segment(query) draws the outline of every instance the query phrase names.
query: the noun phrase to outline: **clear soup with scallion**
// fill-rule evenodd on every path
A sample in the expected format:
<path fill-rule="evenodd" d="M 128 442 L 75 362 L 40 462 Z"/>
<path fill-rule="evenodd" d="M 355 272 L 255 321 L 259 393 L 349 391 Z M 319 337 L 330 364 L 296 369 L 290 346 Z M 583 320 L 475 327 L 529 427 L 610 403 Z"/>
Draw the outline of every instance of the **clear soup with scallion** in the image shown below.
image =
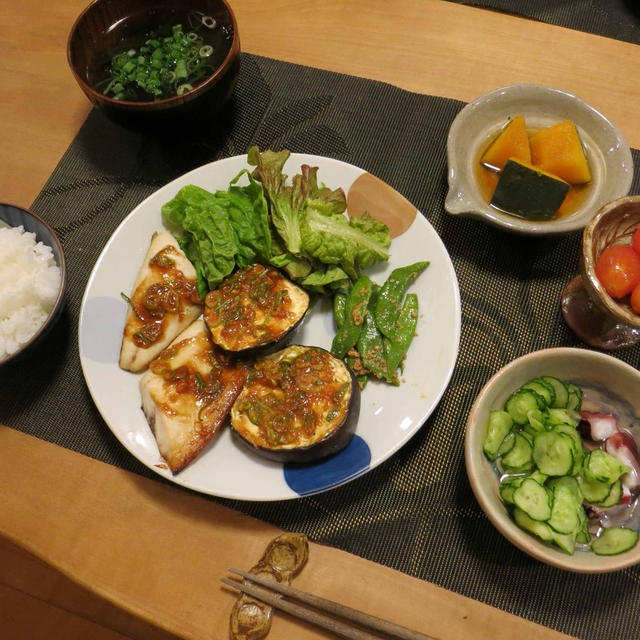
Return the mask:
<path fill-rule="evenodd" d="M 211 76 L 224 60 L 230 50 L 233 34 L 213 17 L 200 12 L 174 9 L 163 9 L 135 15 L 121 21 L 112 27 L 107 35 L 113 44 L 95 58 L 88 74 L 88 80 L 92 87 L 107 96 L 117 100 L 137 102 L 159 100 L 183 94 L 195 88 Z"/>

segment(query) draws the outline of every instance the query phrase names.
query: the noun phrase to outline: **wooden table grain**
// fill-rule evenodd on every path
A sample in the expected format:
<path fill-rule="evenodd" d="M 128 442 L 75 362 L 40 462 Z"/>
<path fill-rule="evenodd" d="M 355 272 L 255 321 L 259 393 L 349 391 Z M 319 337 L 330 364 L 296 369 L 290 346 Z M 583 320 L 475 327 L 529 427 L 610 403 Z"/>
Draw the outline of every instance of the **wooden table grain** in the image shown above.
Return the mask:
<path fill-rule="evenodd" d="M 636 45 L 489 11 L 436 0 L 350 0 L 325 0 L 321 3 L 310 3 L 299 0 L 233 0 L 244 51 L 297 63 L 385 81 L 409 90 L 468 101 L 491 89 L 523 80 L 564 88 L 580 96 L 618 125 L 632 147 L 640 148 L 640 69 Z M 85 0 L 54 0 L 45 11 L 37 0 L 7 3 L 0 15 L 0 69 L 5 80 L 0 101 L 0 196 L 4 201 L 30 206 L 88 113 L 90 107 L 68 70 L 66 59 L 66 38 L 76 15 L 85 7 Z"/>
<path fill-rule="evenodd" d="M 185 494 L 0 426 L 0 626 L 2 638 L 93 638 L 103 640 L 226 637 L 225 620 L 233 597 L 216 586 L 221 575 L 213 575 L 204 601 L 173 602 L 161 579 L 178 580 L 182 559 L 170 557 L 167 540 L 176 542 L 179 536 L 218 536 L 231 565 L 246 566 L 275 531 L 267 525 L 237 516 L 191 494 Z M 579 95 L 616 124 L 633 147 L 640 148 L 640 67 L 635 45 L 440 0 L 325 0 L 319 4 L 300 0 L 230 0 L 237 15 L 243 51 L 321 68 L 385 81 L 409 90 L 468 101 L 498 86 L 524 81 L 561 87 Z M 0 14 L 0 70 L 4 79 L 0 104 L 0 201 L 30 206 L 88 114 L 89 105 L 67 69 L 65 40 L 75 18 L 87 0 L 54 0 L 45 6 L 36 0 L 5 3 Z M 313 579 L 302 576 L 299 587 L 316 590 L 333 599 L 346 598 L 357 608 L 378 607 L 375 613 L 396 615 L 396 621 L 446 639 L 458 638 L 560 638 L 559 634 L 367 561 L 324 547 L 316 547 Z M 141 522 L 166 529 L 155 532 L 161 542 L 149 538 L 148 561 L 139 565 L 159 582 L 150 597 L 130 575 L 131 549 L 121 549 L 130 534 Z M 270 638 L 321 638 L 325 635 L 281 620 Z M 420 613 L 404 599 L 382 598 L 374 585 L 383 583 L 426 604 Z M 88 479 L 99 486 L 100 500 L 77 489 Z M 345 578 L 359 572 L 362 591 L 354 594 Z M 216 560 L 215 569 L 223 573 L 227 558 Z M 105 512 L 113 518 L 96 523 Z M 165 561 L 166 575 L 157 569 Z M 203 631 L 210 617 L 210 632 Z"/>

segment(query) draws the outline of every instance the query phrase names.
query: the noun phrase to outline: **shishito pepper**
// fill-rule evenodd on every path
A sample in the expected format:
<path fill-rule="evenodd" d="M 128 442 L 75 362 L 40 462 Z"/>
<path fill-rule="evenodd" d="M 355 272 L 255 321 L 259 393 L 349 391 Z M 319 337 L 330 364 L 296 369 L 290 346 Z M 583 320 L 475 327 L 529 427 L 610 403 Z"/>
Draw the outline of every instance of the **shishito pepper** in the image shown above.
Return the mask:
<path fill-rule="evenodd" d="M 394 338 L 405 293 L 410 284 L 429 266 L 430 262 L 422 261 L 407 266 L 394 269 L 382 287 L 375 306 L 374 317 L 377 327 L 382 334 L 390 340 Z"/>
<path fill-rule="evenodd" d="M 414 336 L 417 324 L 418 314 L 418 299 L 416 294 L 408 293 L 396 322 L 396 329 L 393 338 L 385 340 L 385 351 L 387 371 L 386 381 L 397 386 L 399 383 L 397 371 L 405 355 Z"/>
<path fill-rule="evenodd" d="M 356 343 L 360 335 L 367 311 L 369 301 L 373 287 L 373 283 L 367 275 L 361 275 L 356 281 L 347 295 L 344 311 L 343 321 L 332 341 L 331 353 L 339 358 L 343 358 L 347 353 Z"/>

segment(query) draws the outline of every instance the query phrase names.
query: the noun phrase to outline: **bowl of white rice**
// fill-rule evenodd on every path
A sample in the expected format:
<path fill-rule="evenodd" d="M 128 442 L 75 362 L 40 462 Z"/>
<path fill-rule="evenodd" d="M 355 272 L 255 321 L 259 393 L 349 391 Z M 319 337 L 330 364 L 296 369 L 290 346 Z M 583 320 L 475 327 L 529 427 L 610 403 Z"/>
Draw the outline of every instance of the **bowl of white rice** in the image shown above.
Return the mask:
<path fill-rule="evenodd" d="M 46 334 L 62 311 L 66 284 L 66 269 L 62 245 L 52 228 L 40 217 L 27 209 L 7 204 L 0 204 L 0 366 L 20 356 Z"/>

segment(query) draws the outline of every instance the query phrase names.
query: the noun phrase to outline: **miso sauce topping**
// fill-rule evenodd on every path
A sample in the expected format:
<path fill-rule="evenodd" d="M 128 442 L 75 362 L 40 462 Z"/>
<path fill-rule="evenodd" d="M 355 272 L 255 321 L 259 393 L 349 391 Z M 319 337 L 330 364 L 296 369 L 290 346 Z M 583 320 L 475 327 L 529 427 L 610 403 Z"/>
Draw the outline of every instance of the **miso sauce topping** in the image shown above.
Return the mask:
<path fill-rule="evenodd" d="M 239 270 L 216 289 L 208 294 L 205 300 L 206 307 L 205 314 L 208 325 L 218 333 L 226 345 L 240 348 L 244 345 L 266 343 L 279 337 L 295 318 L 292 308 L 292 302 L 285 280 L 276 270 L 257 264 Z"/>
<path fill-rule="evenodd" d="M 198 335 L 164 349 L 157 358 L 152 361 L 149 368 L 153 373 L 162 377 L 174 390 L 177 395 L 195 397 L 196 404 L 202 411 L 218 399 L 224 391 L 233 388 L 239 389 L 244 382 L 246 374 L 246 366 L 231 364 L 225 356 L 213 350 L 208 336 L 204 334 Z M 180 364 L 183 360 L 182 353 L 189 346 L 195 346 L 198 354 L 185 364 Z"/>
<path fill-rule="evenodd" d="M 257 363 L 251 372 L 238 409 L 246 414 L 251 421 L 260 428 L 266 444 L 270 446 L 295 445 L 311 440 L 317 431 L 326 429 L 328 423 L 338 423 L 344 416 L 349 403 L 351 381 L 349 376 L 339 379 L 333 363 L 335 358 L 323 349 L 308 347 L 299 352 L 293 357 L 267 358 Z"/>
<path fill-rule="evenodd" d="M 167 324 L 166 319 L 167 314 L 175 314 L 182 315 L 185 305 L 201 304 L 201 300 L 198 293 L 196 281 L 185 277 L 181 270 L 177 268 L 173 255 L 178 255 L 177 249 L 169 245 L 157 253 L 148 263 L 149 268 L 154 274 L 154 280 L 158 279 L 157 274 L 160 274 L 160 282 L 156 282 L 145 289 L 135 291 L 132 299 L 128 301 L 132 307 L 141 327 L 133 335 L 133 340 L 137 347 L 147 348 L 162 338 Z"/>

